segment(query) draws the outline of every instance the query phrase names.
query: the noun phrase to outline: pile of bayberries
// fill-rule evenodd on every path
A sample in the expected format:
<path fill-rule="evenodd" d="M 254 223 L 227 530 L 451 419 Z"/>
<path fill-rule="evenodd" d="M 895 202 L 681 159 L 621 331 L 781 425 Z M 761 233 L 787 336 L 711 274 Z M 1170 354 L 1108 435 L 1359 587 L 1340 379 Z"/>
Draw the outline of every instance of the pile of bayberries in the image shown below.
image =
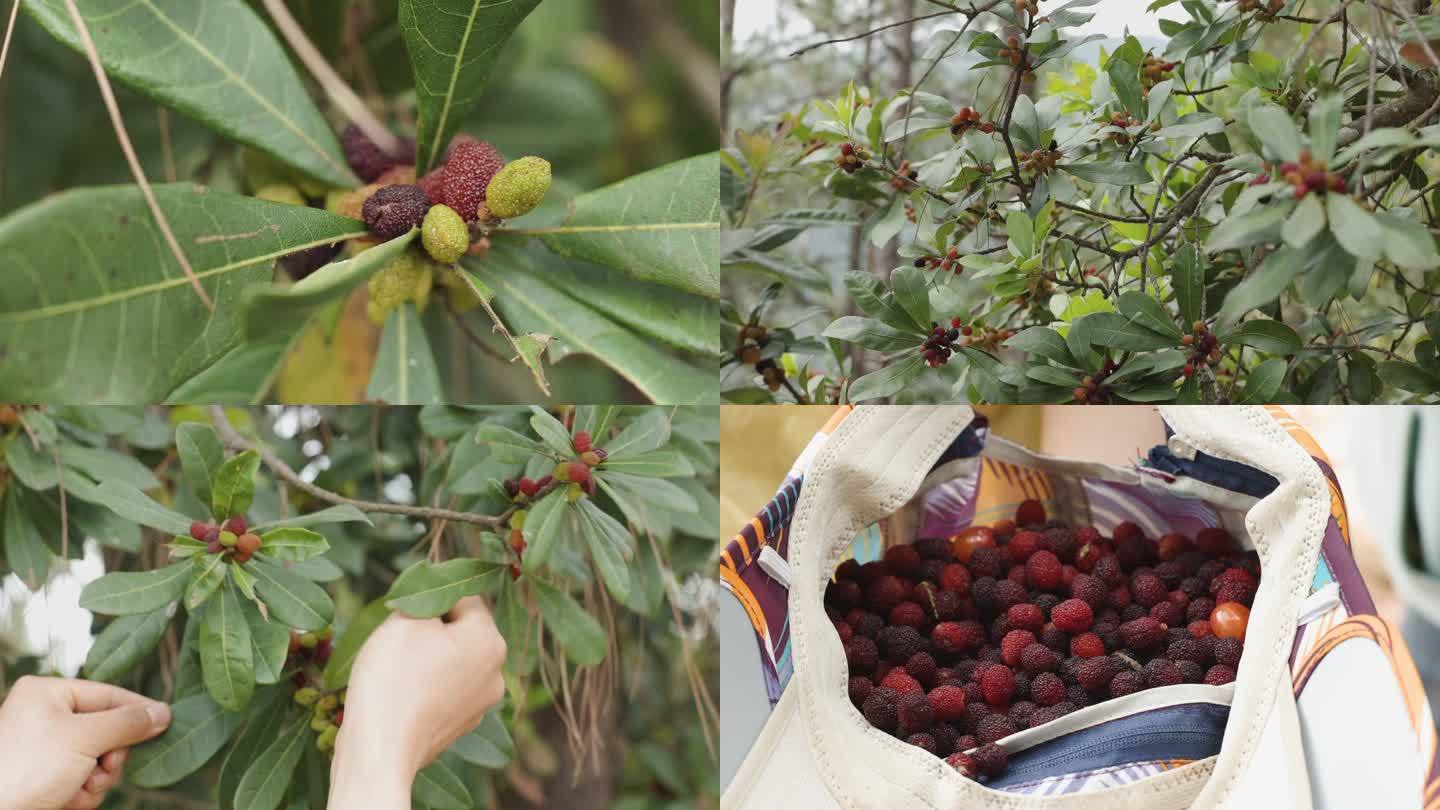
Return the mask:
<path fill-rule="evenodd" d="M 1257 554 L 1243 551 L 1224 528 L 1204 528 L 1193 538 L 1173 532 L 1151 541 L 1134 523 L 1120 523 L 1108 538 L 1092 527 L 1073 527 L 1048 519 L 1041 502 L 1022 502 L 1013 519 L 969 528 L 950 538 L 922 540 L 889 549 L 881 561 L 841 564 L 826 591 L 826 609 L 841 639 L 849 663 L 849 698 L 873 726 L 943 758 L 965 776 L 983 781 L 1004 772 L 1009 757 L 998 740 L 1093 704 L 1155 687 L 1187 683 L 1225 684 L 1234 680 L 1260 572 Z"/>

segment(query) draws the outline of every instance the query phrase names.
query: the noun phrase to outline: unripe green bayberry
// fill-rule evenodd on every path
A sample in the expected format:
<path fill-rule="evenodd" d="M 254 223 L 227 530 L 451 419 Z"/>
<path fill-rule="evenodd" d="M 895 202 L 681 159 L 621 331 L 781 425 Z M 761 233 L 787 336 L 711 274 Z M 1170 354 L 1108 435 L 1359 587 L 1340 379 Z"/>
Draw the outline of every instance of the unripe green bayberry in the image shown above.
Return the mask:
<path fill-rule="evenodd" d="M 318 701 L 317 706 L 322 710 L 328 713 L 334 711 L 339 705 L 339 701 L 337 696 L 333 694 L 327 694 Z"/>
<path fill-rule="evenodd" d="M 295 704 L 302 706 L 309 706 L 315 704 L 319 699 L 320 695 L 317 689 L 310 687 L 306 687 L 296 691 L 293 697 Z"/>
<path fill-rule="evenodd" d="M 258 199 L 298 206 L 306 206 L 307 202 L 301 192 L 293 185 L 278 183 L 267 185 L 257 189 L 254 196 Z"/>
<path fill-rule="evenodd" d="M 548 161 L 538 157 L 528 156 L 510 162 L 491 179 L 487 188 L 485 198 L 486 205 L 493 216 L 503 219 L 519 217 L 533 210 L 545 196 L 551 186 L 551 167 Z"/>
<path fill-rule="evenodd" d="M 317 715 L 311 719 L 310 727 L 313 731 L 322 732 L 333 724 L 323 715 Z"/>
<path fill-rule="evenodd" d="M 393 309 L 406 301 L 413 301 L 422 312 L 428 303 L 433 280 L 432 269 L 435 265 L 428 258 L 411 250 L 407 250 L 390 262 L 369 280 L 369 301 L 367 305 L 367 312 L 372 321 L 378 325 L 383 325 Z"/>
<path fill-rule="evenodd" d="M 323 641 L 327 641 L 332 639 L 334 634 L 333 625 L 326 627 L 320 631 L 317 631 L 318 640 Z"/>
<path fill-rule="evenodd" d="M 560 462 L 553 470 L 552 475 L 556 481 L 569 482 L 570 462 Z"/>
<path fill-rule="evenodd" d="M 300 637 L 300 642 L 301 646 L 307 649 L 312 649 L 316 647 L 319 641 L 319 640 L 315 633 L 311 632 L 307 632 Z"/>
<path fill-rule="evenodd" d="M 566 487 L 565 497 L 568 502 L 575 502 L 581 499 L 584 495 L 584 489 L 578 484 L 571 484 Z"/>
<path fill-rule="evenodd" d="M 510 520 L 510 525 L 512 529 L 523 529 L 524 523 L 528 515 L 528 510 L 521 509 L 512 514 Z"/>
<path fill-rule="evenodd" d="M 337 726 L 331 725 L 322 731 L 317 739 L 317 749 L 322 752 L 328 752 L 333 751 L 339 730 Z"/>
<path fill-rule="evenodd" d="M 233 548 L 236 544 L 238 539 L 237 535 L 229 531 L 221 531 L 219 537 L 221 545 L 227 548 Z"/>
<path fill-rule="evenodd" d="M 454 264 L 464 255 L 469 246 L 469 231 L 462 217 L 447 205 L 434 205 L 426 213 L 422 226 L 422 243 L 425 249 L 436 262 L 447 265 Z"/>

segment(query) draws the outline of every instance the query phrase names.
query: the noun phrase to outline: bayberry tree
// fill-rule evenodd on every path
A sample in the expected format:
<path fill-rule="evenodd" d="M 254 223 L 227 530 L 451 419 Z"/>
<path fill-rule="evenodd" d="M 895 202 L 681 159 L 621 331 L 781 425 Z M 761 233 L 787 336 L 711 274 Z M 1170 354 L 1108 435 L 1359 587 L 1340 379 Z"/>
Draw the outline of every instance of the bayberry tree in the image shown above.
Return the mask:
<path fill-rule="evenodd" d="M 174 722 L 164 735 L 132 752 L 122 793 L 150 801 L 215 801 L 225 809 L 325 807 L 329 755 L 342 725 L 349 667 L 369 633 L 392 612 L 423 618 L 443 615 L 464 595 L 487 597 L 509 647 L 505 673 L 511 699 L 421 774 L 414 787 L 416 807 L 445 808 L 508 805 L 512 799 L 571 807 L 657 807 L 675 799 L 714 807 L 714 758 L 712 722 L 716 646 L 707 642 L 714 591 L 704 576 L 717 527 L 715 414 L 695 409 L 584 407 L 562 410 L 420 408 L 235 408 L 3 407 L 3 568 L 40 593 L 80 555 L 100 553 L 107 573 L 85 586 L 78 604 L 96 614 L 96 633 L 80 675 L 125 686 L 173 704 Z M 56 665 L 43 647 L 5 652 L 3 682 Z M 621 702 L 620 690 L 644 692 L 646 700 Z"/>
<path fill-rule="evenodd" d="M 713 1 L 694 0 L 657 10 L 651 22 L 667 30 L 664 47 L 638 40 L 592 2 L 385 0 L 321 4 L 234 0 L 18 0 L 5 4 L 6 63 L 0 63 L 4 167 L 0 198 L 0 389 L 9 400 L 78 402 L 381 402 L 614 401 L 699 402 L 714 390 L 719 230 L 713 126 L 706 127 L 714 56 L 687 43 L 713 29 Z"/>
<path fill-rule="evenodd" d="M 912 20 L 873 15 L 864 30 L 811 43 L 781 67 L 754 53 L 736 69 L 764 76 L 843 43 L 901 34 L 912 47 L 890 45 L 899 67 L 836 60 L 871 83 L 848 82 L 838 94 L 809 100 L 758 131 L 739 131 L 723 158 L 722 195 L 734 233 L 724 257 L 731 300 L 721 338 L 728 353 L 722 387 L 730 400 L 972 400 L 992 402 L 1336 402 L 1429 401 L 1440 393 L 1440 288 L 1435 170 L 1439 137 L 1438 20 L 1421 3 L 1153 1 L 1163 38 L 1084 36 L 1096 1 L 983 0 L 939 5 Z M 786 290 L 764 295 L 779 324 L 740 317 L 760 286 L 778 275 Z M 855 238 L 848 252 L 800 236 L 837 225 L 853 225 Z"/>

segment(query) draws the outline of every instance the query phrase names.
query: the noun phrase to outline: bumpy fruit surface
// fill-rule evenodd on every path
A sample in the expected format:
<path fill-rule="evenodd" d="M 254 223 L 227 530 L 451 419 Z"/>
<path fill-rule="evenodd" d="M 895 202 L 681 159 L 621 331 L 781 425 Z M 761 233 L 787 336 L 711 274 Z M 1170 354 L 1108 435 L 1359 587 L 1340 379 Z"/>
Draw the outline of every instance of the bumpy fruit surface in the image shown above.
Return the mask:
<path fill-rule="evenodd" d="M 421 225 L 431 204 L 425 192 L 415 185 L 392 185 L 382 187 L 366 200 L 362 209 L 363 220 L 372 233 L 384 240 L 394 239 Z"/>
<path fill-rule="evenodd" d="M 424 248 L 435 261 L 447 265 L 454 264 L 464 255 L 469 246 L 469 232 L 464 220 L 455 210 L 445 205 L 434 205 L 426 214 L 423 221 L 421 235 Z"/>
<path fill-rule="evenodd" d="M 239 538 L 232 532 L 227 530 L 220 532 L 219 539 L 220 544 L 227 548 L 234 548 Z"/>
<path fill-rule="evenodd" d="M 309 706 L 313 705 L 320 699 L 319 691 L 311 687 L 306 687 L 295 691 L 293 699 L 296 704 L 302 706 Z"/>
<path fill-rule="evenodd" d="M 348 164 L 365 182 L 373 182 L 384 173 L 397 165 L 404 163 L 414 163 L 415 142 L 407 139 L 401 142 L 402 155 L 391 155 L 383 150 L 355 125 L 351 124 L 346 127 L 341 136 L 342 148 Z"/>
<path fill-rule="evenodd" d="M 404 302 L 413 301 L 422 312 L 428 303 L 433 281 L 433 263 L 413 251 L 407 250 L 370 278 L 367 311 L 372 321 L 378 325 L 383 325 L 392 310 Z"/>
<path fill-rule="evenodd" d="M 583 452 L 580 457 L 583 462 L 591 467 L 599 465 L 602 461 L 602 459 L 599 453 L 593 450 L 588 450 L 590 451 Z"/>
<path fill-rule="evenodd" d="M 490 180 L 486 193 L 486 204 L 491 214 L 501 219 L 515 218 L 530 212 L 541 202 L 551 185 L 551 167 L 548 161 L 538 157 L 528 156 L 509 163 Z"/>
<path fill-rule="evenodd" d="M 252 555 L 260 549 L 263 541 L 258 535 L 251 533 L 246 533 L 241 535 L 237 538 L 236 545 L 237 552 L 246 556 Z"/>
<path fill-rule="evenodd" d="M 462 142 L 455 145 L 446 164 L 440 194 L 441 200 L 468 222 L 477 220 L 480 203 L 487 201 L 487 187 L 504 165 L 504 158 L 494 146 L 486 142 Z"/>

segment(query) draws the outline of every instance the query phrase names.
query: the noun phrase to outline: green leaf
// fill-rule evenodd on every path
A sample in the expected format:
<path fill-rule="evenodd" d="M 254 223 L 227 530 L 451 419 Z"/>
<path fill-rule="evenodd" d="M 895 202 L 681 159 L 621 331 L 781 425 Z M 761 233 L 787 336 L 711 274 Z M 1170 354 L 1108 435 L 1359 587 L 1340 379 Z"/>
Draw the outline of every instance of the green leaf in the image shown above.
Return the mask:
<path fill-rule="evenodd" d="M 1266 256 L 1257 269 L 1228 293 L 1218 315 L 1218 320 L 1223 323 L 1232 323 L 1251 311 L 1276 299 L 1289 285 L 1305 266 L 1306 255 L 1304 251 L 1288 247 L 1283 247 Z"/>
<path fill-rule="evenodd" d="M 96 501 L 128 520 L 157 529 L 167 534 L 184 536 L 189 534 L 191 520 L 183 515 L 163 507 L 148 496 L 131 486 L 119 481 L 105 481 L 96 490 Z"/>
<path fill-rule="evenodd" d="M 696 472 L 685 456 L 672 449 L 660 449 L 633 456 L 628 456 L 619 460 L 607 459 L 603 468 L 635 475 L 662 478 L 691 476 Z"/>
<path fill-rule="evenodd" d="M 1432 394 L 1440 389 L 1440 376 L 1434 375 L 1413 363 L 1403 361 L 1387 360 L 1379 364 L 1377 370 L 1379 378 L 1389 385 L 1417 394 Z"/>
<path fill-rule="evenodd" d="M 398 20 L 413 71 L 418 118 L 416 167 L 420 174 L 426 172 L 442 157 L 451 135 L 480 100 L 489 76 L 508 39 L 529 13 L 537 6 L 540 0 L 515 0 L 506 3 L 489 0 L 400 0 Z"/>
<path fill-rule="evenodd" d="M 1127 291 L 1120 296 L 1117 302 L 1118 310 L 1123 316 L 1153 332 L 1172 337 L 1174 343 L 1179 340 L 1183 334 L 1174 319 L 1161 303 L 1145 293 L 1137 291 Z"/>
<path fill-rule="evenodd" d="M 1086 316 L 1081 320 L 1087 324 L 1092 345 L 1127 351 L 1149 351 L 1176 346 L 1177 338 L 1156 332 L 1120 314 L 1100 312 Z"/>
<path fill-rule="evenodd" d="M 1243 214 L 1228 216 L 1212 231 L 1204 246 L 1207 253 L 1215 253 L 1273 241 L 1279 237 L 1282 226 L 1292 207 L 1282 204 L 1273 204 L 1249 211 Z"/>
<path fill-rule="evenodd" d="M 847 272 L 843 280 L 852 301 L 860 311 L 898 330 L 922 334 L 928 321 L 923 324 L 913 320 L 885 289 L 881 281 L 868 273 Z"/>
<path fill-rule="evenodd" d="M 591 434 L 596 446 L 606 449 L 608 454 L 607 464 L 646 453 L 661 448 L 669 441 L 671 433 L 671 415 L 669 410 L 660 408 L 646 408 L 627 424 L 623 430 L 610 440 Z"/>
<path fill-rule="evenodd" d="M 335 137 L 285 52 L 262 20 L 242 2 L 194 2 L 190 0 L 82 0 L 77 4 L 107 75 L 238 142 L 255 147 L 271 157 L 337 187 L 352 187 L 360 183 L 346 164 Z M 60 41 L 83 54 L 83 46 L 63 0 L 24 0 L 25 9 Z"/>
<path fill-rule="evenodd" d="M 87 679 L 113 683 L 126 674 L 141 660 L 147 657 L 159 642 L 170 622 L 168 610 L 160 609 L 148 613 L 122 616 L 111 621 L 97 636 L 87 655 L 82 671 Z"/>
<path fill-rule="evenodd" d="M 1013 387 L 1004 381 L 1001 375 L 1003 365 L 995 358 L 982 350 L 971 347 L 960 347 L 959 352 L 965 356 L 969 362 L 971 373 L 970 379 L 983 400 L 989 402 L 1010 402 L 1014 396 Z"/>
<path fill-rule="evenodd" d="M 249 626 L 242 612 L 242 605 L 234 587 L 227 585 L 219 589 L 218 598 L 212 601 L 203 615 L 200 636 L 200 648 L 203 677 L 207 692 L 221 706 L 231 711 L 239 712 L 248 705 L 255 687 L 253 652 Z"/>
<path fill-rule="evenodd" d="M 1058 164 L 1057 168 L 1085 181 L 1121 186 L 1136 185 L 1150 182 L 1152 178 L 1142 163 L 1136 163 L 1120 161 L 1106 162 L 1072 163 Z"/>
<path fill-rule="evenodd" d="M 1138 66 L 1126 60 L 1112 57 L 1107 66 L 1107 73 L 1110 79 L 1111 86 L 1126 112 L 1138 119 L 1143 119 L 1146 113 L 1144 100 L 1140 86 Z"/>
<path fill-rule="evenodd" d="M 82 608 L 110 615 L 123 615 L 152 612 L 166 606 L 180 597 L 188 581 L 191 565 L 182 561 L 160 569 L 141 572 L 116 572 L 107 574 L 88 584 L 81 592 L 79 603 Z"/>
<path fill-rule="evenodd" d="M 307 528 L 311 526 L 351 522 L 362 522 L 368 525 L 373 525 L 371 519 L 354 505 L 342 504 L 294 517 L 262 524 L 255 526 L 251 531 L 260 532 L 284 528 Z"/>
<path fill-rule="evenodd" d="M 194 573 L 186 590 L 185 603 L 187 610 L 192 612 L 210 599 L 226 580 L 227 570 L 223 554 L 205 554 L 194 558 Z"/>
<path fill-rule="evenodd" d="M 1284 380 L 1288 365 L 1284 358 L 1273 358 L 1263 362 L 1249 371 L 1244 387 L 1236 400 L 1236 404 L 1264 404 L 1273 402 L 1276 394 Z"/>
<path fill-rule="evenodd" d="M 538 579 L 534 584 L 534 593 L 546 630 L 554 637 L 569 659 L 579 666 L 594 666 L 604 660 L 608 651 L 609 641 L 605 631 L 598 621 L 568 594 Z"/>
<path fill-rule="evenodd" d="M 894 271 L 890 277 L 896 301 L 914 321 L 925 326 L 932 321 L 929 297 L 929 286 L 923 272 L 913 267 L 902 267 Z M 913 340 L 909 345 L 914 345 Z"/>
<path fill-rule="evenodd" d="M 1346 251 L 1356 257 L 1372 260 L 1379 258 L 1384 242 L 1384 232 L 1372 214 L 1358 204 L 1349 195 L 1338 193 L 1327 193 L 1325 200 L 1331 232 Z"/>
<path fill-rule="evenodd" d="M 1242 321 L 1234 330 L 1217 334 L 1218 340 L 1223 344 L 1239 344 L 1253 347 L 1267 353 L 1287 355 L 1295 353 L 1301 347 L 1301 339 L 1295 331 L 1280 321 L 1264 319 Z"/>
<path fill-rule="evenodd" d="M 38 590 L 47 581 L 50 564 L 50 551 L 41 533 L 25 510 L 24 503 L 20 497 L 20 487 L 12 484 L 6 493 L 3 526 L 4 563 L 33 590 Z M 28 439 L 22 435 L 15 440 L 15 446 L 28 444 Z"/>
<path fill-rule="evenodd" d="M 460 558 L 441 563 L 432 563 L 425 559 L 409 567 L 397 577 L 386 596 L 385 603 L 386 607 L 414 618 L 433 618 L 448 613 L 462 597 L 492 592 L 500 579 L 507 572 L 504 566 L 488 561 L 472 558 Z"/>
<path fill-rule="evenodd" d="M 412 788 L 412 798 L 418 805 L 436 810 L 470 810 L 474 805 L 464 782 L 443 761 L 437 759 L 416 774 Z"/>
<path fill-rule="evenodd" d="M 258 692 L 248 714 L 249 720 L 229 750 L 220 771 L 217 797 L 220 802 L 220 810 L 236 810 L 236 798 L 241 781 L 260 754 L 280 737 L 292 705 L 289 689 L 270 689 Z"/>
<path fill-rule="evenodd" d="M 1204 317 L 1205 293 L 1205 270 L 1201 256 L 1195 246 L 1187 242 L 1178 249 L 1172 269 L 1171 283 L 1183 322 L 1191 323 Z"/>
<path fill-rule="evenodd" d="M 634 543 L 628 530 L 594 503 L 592 499 L 582 499 L 579 512 L 582 520 L 582 531 L 596 566 L 610 592 L 618 601 L 623 602 L 628 598 L 631 587 L 631 578 L 627 565 L 634 552 Z"/>
<path fill-rule="evenodd" d="M 266 618 L 256 606 L 242 601 L 240 606 L 250 632 L 255 682 L 259 684 L 277 684 L 282 677 L 289 650 L 291 629 L 279 621 Z M 236 566 L 236 570 L 243 571 L 240 567 Z"/>
<path fill-rule="evenodd" d="M 249 572 L 257 577 L 256 590 L 270 611 L 271 616 L 300 631 L 320 630 L 330 624 L 333 618 L 334 606 L 326 592 L 318 586 L 278 566 L 258 560 L 253 560 L 247 564 Z"/>
<path fill-rule="evenodd" d="M 1033 355 L 1051 360 L 1066 366 L 1073 366 L 1074 362 L 1064 339 L 1052 328 L 1036 326 L 1023 330 L 1006 341 L 1005 346 L 1023 351 Z"/>
<path fill-rule="evenodd" d="M 227 711 L 212 700 L 208 694 L 199 693 L 181 699 L 172 704 L 172 723 L 160 737 L 134 748 L 126 770 L 126 780 L 139 787 L 156 788 L 174 784 L 200 768 L 221 749 L 243 719 L 243 715 Z"/>
<path fill-rule="evenodd" d="M 719 169 L 718 152 L 682 160 L 578 196 L 570 204 L 570 214 L 562 226 L 535 230 L 549 248 L 560 255 L 614 267 L 640 279 L 670 286 L 710 298 L 719 298 L 719 201 L 716 191 Z"/>
<path fill-rule="evenodd" d="M 569 432 L 562 423 L 547 411 L 537 406 L 531 406 L 531 416 L 529 421 L 532 428 L 550 449 L 558 453 L 563 457 L 574 457 L 574 445 Z"/>
<path fill-rule="evenodd" d="M 209 424 L 194 422 L 185 422 L 176 427 L 175 434 L 175 443 L 185 477 L 197 500 L 203 504 L 213 504 L 212 485 L 225 460 L 223 447 L 216 432 Z"/>
<path fill-rule="evenodd" d="M 156 228 L 139 190 L 132 186 L 74 190 L 58 194 L 0 220 L 0 254 L 7 258 L 0 270 L 0 342 L 7 350 L 0 358 L 0 388 L 15 401 L 156 403 L 180 384 L 216 362 L 238 343 L 238 292 L 245 286 L 268 281 L 275 257 L 364 231 L 361 223 L 324 211 L 200 189 L 185 184 L 153 186 L 153 191 L 191 265 L 216 307 L 207 312 Z M 69 267 L 62 284 L 44 280 L 42 269 Z M 84 243 L 55 237 L 84 222 Z M 103 250 L 77 250 L 77 244 L 104 245 Z M 65 374 L 55 374 L 55 363 L 64 363 Z"/>
<path fill-rule="evenodd" d="M 271 529 L 260 535 L 263 542 L 261 550 L 266 556 L 274 560 L 299 562 L 310 559 L 326 552 L 330 547 L 324 536 L 309 529 L 291 527 Z"/>
<path fill-rule="evenodd" d="M 386 596 L 371 602 L 361 609 L 338 636 L 333 647 L 331 658 L 326 665 L 323 676 L 326 689 L 336 691 L 348 684 L 349 675 L 355 659 L 364 643 L 390 614 L 390 610 L 386 603 Z"/>
<path fill-rule="evenodd" d="M 1282 227 L 1281 235 L 1286 245 L 1296 248 L 1303 248 L 1325 228 L 1325 212 L 1317 194 L 1307 194 L 1296 206 Z"/>
<path fill-rule="evenodd" d="M 1293 161 L 1298 159 L 1300 148 L 1300 136 L 1291 117 L 1283 108 L 1270 104 L 1260 104 L 1250 110 L 1247 122 L 1250 128 L 1264 145 L 1267 156 L 1274 160 Z"/>
<path fill-rule="evenodd" d="M 922 341 L 920 337 L 910 333 L 902 332 L 878 320 L 857 316 L 842 316 L 827 327 L 823 332 L 823 336 L 858 344 L 874 350 L 887 352 L 908 349 L 918 349 Z"/>
<path fill-rule="evenodd" d="M 245 288 L 240 297 L 240 304 L 243 314 L 242 328 L 246 342 L 255 343 L 292 334 L 298 324 L 302 324 L 324 306 L 342 299 L 356 286 L 366 281 L 393 259 L 404 253 L 407 247 L 419 234 L 418 229 L 411 229 L 406 234 L 369 249 L 347 260 L 328 264 L 291 285 L 256 285 Z"/>
<path fill-rule="evenodd" d="M 925 369 L 925 360 L 918 351 L 905 358 L 855 380 L 851 383 L 847 395 L 848 401 L 853 402 L 888 397 L 898 392 L 917 377 Z"/>
<path fill-rule="evenodd" d="M 1313 101 L 1309 113 L 1309 131 L 1312 154 L 1317 160 L 1330 163 L 1334 158 L 1341 121 L 1343 106 L 1343 99 L 1339 93 L 1330 92 L 1322 95 Z"/>
<path fill-rule="evenodd" d="M 238 786 L 234 801 L 236 810 L 275 810 L 280 807 L 302 755 L 312 743 L 312 736 L 307 733 L 309 717 L 301 712 L 283 726 L 278 734 L 248 768 Z"/>
<path fill-rule="evenodd" d="M 1385 233 L 1382 247 L 1385 257 L 1399 267 L 1416 270 L 1427 270 L 1440 266 L 1440 257 L 1437 253 L 1434 238 L 1423 223 L 1389 213 L 1383 213 L 1375 216 Z"/>
<path fill-rule="evenodd" d="M 499 769 L 505 767 L 513 757 L 514 747 L 512 738 L 503 721 L 499 710 L 493 710 L 486 714 L 477 728 L 456 740 L 450 750 L 467 762 L 488 769 Z"/>
<path fill-rule="evenodd" d="M 212 484 L 212 515 L 219 520 L 225 520 L 231 517 L 243 516 L 250 507 L 254 496 L 254 478 L 258 470 L 260 461 L 257 451 L 248 450 L 234 456 L 223 463 L 219 469 Z"/>
<path fill-rule="evenodd" d="M 486 423 L 481 425 L 476 429 L 475 438 L 477 443 L 494 448 L 493 453 L 502 460 L 516 462 L 525 462 L 533 455 L 542 454 L 554 457 L 553 452 L 539 442 L 501 425 Z"/>
<path fill-rule="evenodd" d="M 1347 357 L 1347 389 L 1351 399 L 1358 404 L 1370 404 L 1381 390 L 1382 384 L 1377 373 L 1375 361 L 1361 352 L 1355 352 Z"/>
<path fill-rule="evenodd" d="M 415 306 L 408 302 L 396 307 L 388 317 L 366 393 L 368 400 L 394 405 L 417 404 L 439 404 L 445 400 L 444 390 L 433 354 Z"/>
<path fill-rule="evenodd" d="M 573 504 L 569 503 L 560 489 L 544 497 L 532 506 L 522 528 L 522 534 L 526 544 L 526 552 L 521 563 L 526 571 L 539 571 L 548 561 L 556 545 L 564 538 L 573 537 L 576 530 L 576 513 Z"/>
<path fill-rule="evenodd" d="M 59 446 L 58 453 L 60 464 L 67 470 L 77 470 L 96 481 L 119 480 L 143 491 L 159 487 L 160 483 L 146 466 L 131 456 L 105 448 L 89 447 L 66 443 Z"/>
<path fill-rule="evenodd" d="M 602 314 L 545 276 L 545 265 L 507 240 L 497 240 L 482 261 L 466 258 L 467 267 L 497 291 L 496 307 L 512 328 L 553 335 L 558 346 L 570 351 L 591 355 L 618 373 L 651 401 L 673 404 L 709 403 L 715 401 L 719 378 L 716 364 L 698 368 L 629 329 L 625 325 Z"/>

